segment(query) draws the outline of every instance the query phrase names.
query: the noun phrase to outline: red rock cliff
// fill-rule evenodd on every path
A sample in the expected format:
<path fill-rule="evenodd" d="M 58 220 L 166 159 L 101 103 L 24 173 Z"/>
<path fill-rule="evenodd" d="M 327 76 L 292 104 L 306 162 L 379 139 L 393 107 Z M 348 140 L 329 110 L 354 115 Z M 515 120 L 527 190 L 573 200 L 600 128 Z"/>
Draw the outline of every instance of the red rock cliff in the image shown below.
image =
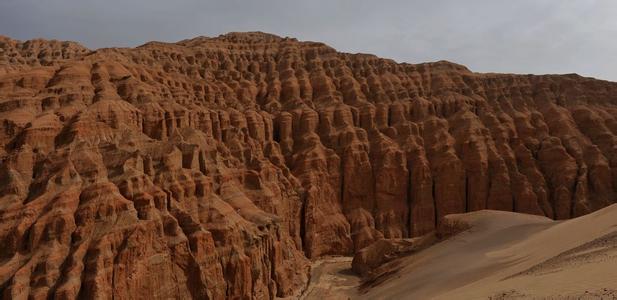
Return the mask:
<path fill-rule="evenodd" d="M 559 220 L 581 215 L 615 202 L 617 181 L 617 84 L 573 75 L 544 75 L 478 74 L 454 63 L 400 64 L 370 55 L 339 53 L 326 45 L 259 33 L 233 33 L 214 38 L 202 37 L 173 44 L 154 42 L 132 49 L 101 49 L 92 51 L 71 42 L 37 40 L 22 42 L 0 37 L 0 258 L 0 292 L 5 299 L 131 298 L 268 298 L 291 295 L 306 284 L 309 259 L 328 254 L 351 254 L 378 239 L 418 236 L 433 230 L 443 215 L 487 208 L 545 215 Z"/>

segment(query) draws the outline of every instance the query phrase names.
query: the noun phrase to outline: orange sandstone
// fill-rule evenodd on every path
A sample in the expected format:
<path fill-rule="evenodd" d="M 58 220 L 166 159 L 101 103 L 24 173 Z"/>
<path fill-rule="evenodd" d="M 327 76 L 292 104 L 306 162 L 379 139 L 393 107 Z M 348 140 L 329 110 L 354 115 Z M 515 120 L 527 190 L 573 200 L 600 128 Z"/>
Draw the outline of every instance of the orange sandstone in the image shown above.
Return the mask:
<path fill-rule="evenodd" d="M 80 297 L 117 298 L 269 298 L 290 296 L 306 285 L 310 258 L 333 254 L 350 255 L 378 240 L 408 238 L 433 232 L 442 216 L 487 208 L 535 214 L 560 220 L 583 215 L 615 202 L 617 178 L 617 84 L 573 75 L 543 75 L 479 74 L 453 63 L 400 64 L 370 55 L 340 53 L 325 45 L 260 33 L 232 33 L 213 38 L 201 37 L 176 43 L 152 42 L 136 48 L 90 50 L 71 42 L 37 40 L 22 42 L 0 37 L 0 258 L 0 290 L 4 298 L 69 299 Z"/>

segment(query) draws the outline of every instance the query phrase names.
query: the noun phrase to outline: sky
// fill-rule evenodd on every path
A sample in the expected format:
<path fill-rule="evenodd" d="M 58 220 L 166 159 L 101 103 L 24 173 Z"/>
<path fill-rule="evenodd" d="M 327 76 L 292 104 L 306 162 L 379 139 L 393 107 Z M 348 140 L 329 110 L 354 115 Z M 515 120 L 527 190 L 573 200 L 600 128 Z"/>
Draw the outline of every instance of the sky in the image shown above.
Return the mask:
<path fill-rule="evenodd" d="M 233 31 L 260 31 L 306 40 L 323 42 L 343 52 L 370 53 L 401 62 L 415 63 L 444 60 L 460 63 L 477 72 L 487 72 L 548 74 L 574 73 L 617 82 L 617 0 L 386 0 L 376 1 L 354 0 L 307 0 L 303 1 L 283 0 L 96 0 L 0 0 L 0 34 L 21 40 L 40 38 L 77 41 L 89 48 L 138 46 L 152 40 L 173 42 L 198 36 L 216 36 Z"/>

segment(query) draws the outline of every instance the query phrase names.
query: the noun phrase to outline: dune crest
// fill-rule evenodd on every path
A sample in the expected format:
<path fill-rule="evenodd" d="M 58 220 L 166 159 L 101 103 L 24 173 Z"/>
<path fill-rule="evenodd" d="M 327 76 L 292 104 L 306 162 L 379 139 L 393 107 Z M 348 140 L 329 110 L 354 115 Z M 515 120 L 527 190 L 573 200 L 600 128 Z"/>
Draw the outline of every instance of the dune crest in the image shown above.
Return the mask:
<path fill-rule="evenodd" d="M 469 223 L 470 229 L 418 253 L 397 259 L 381 267 L 384 278 L 369 278 L 368 280 L 379 284 L 364 284 L 362 293 L 357 299 L 549 299 L 561 298 L 582 299 L 613 298 L 617 295 L 617 206 L 613 205 L 588 215 L 565 221 L 554 221 L 544 218 L 508 212 L 482 211 L 447 216 L 452 219 Z"/>

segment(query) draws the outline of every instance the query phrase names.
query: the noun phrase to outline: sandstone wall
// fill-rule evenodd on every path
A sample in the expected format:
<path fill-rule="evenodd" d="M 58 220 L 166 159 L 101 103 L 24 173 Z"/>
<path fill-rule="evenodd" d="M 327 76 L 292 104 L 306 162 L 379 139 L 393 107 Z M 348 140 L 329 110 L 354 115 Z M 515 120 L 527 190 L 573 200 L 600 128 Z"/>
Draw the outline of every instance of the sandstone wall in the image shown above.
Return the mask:
<path fill-rule="evenodd" d="M 615 202 L 617 183 L 617 84 L 573 75 L 544 75 L 478 74 L 454 63 L 400 64 L 370 55 L 339 53 L 326 45 L 259 33 L 233 33 L 214 38 L 197 38 L 173 44 L 154 42 L 132 49 L 89 50 L 74 43 L 38 40 L 22 42 L 0 37 L 0 258 L 0 291 L 5 298 L 64 299 L 84 297 L 132 299 L 171 298 L 270 298 L 290 295 L 303 287 L 308 277 L 308 259 L 330 254 L 351 254 L 381 238 L 409 238 L 433 231 L 443 215 L 487 208 L 536 214 L 561 219 L 582 215 Z"/>

